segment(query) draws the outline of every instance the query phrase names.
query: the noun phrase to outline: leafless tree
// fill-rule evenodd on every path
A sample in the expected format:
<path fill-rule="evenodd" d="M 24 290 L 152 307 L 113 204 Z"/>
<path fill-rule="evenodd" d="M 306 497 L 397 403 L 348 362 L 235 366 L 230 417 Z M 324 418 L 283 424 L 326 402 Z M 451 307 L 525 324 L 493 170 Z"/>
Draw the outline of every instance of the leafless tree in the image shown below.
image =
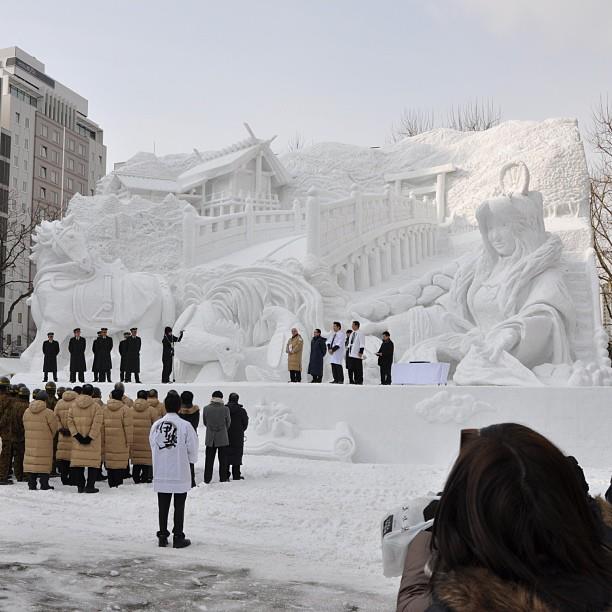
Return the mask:
<path fill-rule="evenodd" d="M 608 99 L 601 98 L 592 115 L 593 122 L 590 137 L 591 143 L 595 151 L 595 157 L 591 167 L 590 196 L 590 216 L 593 233 L 604 312 L 604 320 L 608 329 L 612 323 L 612 171 L 612 107 Z"/>
<path fill-rule="evenodd" d="M 390 138 L 392 142 L 397 142 L 405 138 L 417 135 L 421 133 L 429 131 L 433 128 L 435 123 L 433 110 L 426 111 L 421 109 L 404 108 L 398 121 L 392 125 Z"/>
<path fill-rule="evenodd" d="M 296 152 L 301 150 L 305 148 L 306 144 L 306 140 L 304 136 L 297 130 L 294 135 L 290 137 L 287 143 L 287 152 Z"/>
<path fill-rule="evenodd" d="M 32 233 L 42 217 L 43 211 L 39 208 L 29 211 L 27 207 L 20 204 L 16 192 L 12 190 L 9 194 L 8 211 L 8 219 L 0 216 L 0 294 L 5 296 L 10 288 L 13 292 L 13 296 L 10 302 L 5 302 L 5 308 L 3 316 L 0 320 L 0 336 L 6 326 L 10 323 L 13 311 L 20 302 L 28 298 L 33 293 L 33 286 L 29 279 L 29 258 Z"/>
<path fill-rule="evenodd" d="M 482 100 L 477 99 L 462 105 L 452 106 L 447 117 L 447 127 L 460 131 L 483 131 L 498 125 L 501 119 L 501 110 L 499 106 L 496 106 L 492 100 Z"/>

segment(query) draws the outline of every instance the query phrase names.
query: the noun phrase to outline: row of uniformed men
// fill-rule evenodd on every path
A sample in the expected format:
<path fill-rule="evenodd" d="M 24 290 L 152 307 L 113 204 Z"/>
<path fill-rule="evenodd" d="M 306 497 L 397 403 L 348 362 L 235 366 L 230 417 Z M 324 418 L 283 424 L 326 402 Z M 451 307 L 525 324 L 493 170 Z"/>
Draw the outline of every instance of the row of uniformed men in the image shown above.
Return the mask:
<path fill-rule="evenodd" d="M 125 395 L 123 385 L 118 382 L 105 406 L 93 386 L 88 384 L 72 389 L 59 389 L 59 401 L 55 396 L 55 386 L 50 382 L 44 391 L 36 391 L 33 402 L 29 402 L 29 390 L 24 386 L 12 387 L 7 378 L 0 378 L 0 436 L 2 440 L 2 450 L 0 454 L 0 484 L 12 484 L 9 474 L 12 467 L 16 479 L 22 481 L 27 472 L 29 489 L 36 490 L 38 480 L 43 490 L 50 489 L 49 480 L 55 460 L 63 483 L 77 486 L 79 492 L 96 493 L 95 483 L 100 477 L 102 462 L 107 467 L 109 486 L 118 487 L 128 473 L 131 458 L 134 482 L 150 482 L 152 461 L 148 437 L 152 423 L 165 414 L 164 404 L 158 400 L 156 390 L 140 390 L 135 402 Z M 54 450 L 54 438 L 58 444 Z M 88 471 L 85 481 L 85 467 Z"/>

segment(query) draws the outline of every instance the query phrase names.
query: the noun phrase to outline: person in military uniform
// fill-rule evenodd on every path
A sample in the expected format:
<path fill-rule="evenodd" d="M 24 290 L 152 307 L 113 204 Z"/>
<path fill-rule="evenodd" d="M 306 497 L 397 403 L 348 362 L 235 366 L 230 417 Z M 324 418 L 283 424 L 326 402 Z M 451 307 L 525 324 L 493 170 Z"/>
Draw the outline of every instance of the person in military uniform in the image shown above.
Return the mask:
<path fill-rule="evenodd" d="M 137 328 L 134 327 L 130 329 L 130 334 L 127 339 L 127 346 L 125 368 L 125 382 L 131 382 L 131 375 L 134 374 L 136 383 L 140 384 L 139 373 L 140 375 L 140 361 L 141 339 L 137 334 Z"/>
<path fill-rule="evenodd" d="M 93 382 L 98 382 L 99 376 L 99 358 L 97 350 L 98 348 L 98 342 L 101 336 L 101 331 L 97 331 L 97 338 L 93 341 L 92 345 L 92 349 L 94 356 L 92 367 L 93 377 Z"/>
<path fill-rule="evenodd" d="M 47 340 L 43 342 L 43 353 L 44 355 L 43 370 L 44 375 L 43 382 L 47 382 L 49 373 L 52 373 L 54 381 L 57 382 L 57 356 L 60 351 L 59 343 L 54 338 L 54 333 L 50 331 L 47 335 Z"/>
<path fill-rule="evenodd" d="M 84 383 L 84 373 L 86 370 L 85 352 L 86 348 L 86 339 L 82 337 L 80 328 L 75 328 L 73 331 L 74 336 L 70 339 L 68 347 L 70 355 L 70 364 L 69 368 L 70 372 L 70 382 L 74 383 L 78 374 L 79 382 Z"/>
<path fill-rule="evenodd" d="M 30 399 L 30 391 L 25 385 L 21 384 L 18 387 L 17 396 L 12 402 L 13 414 L 12 418 L 13 432 L 13 467 L 15 478 L 21 482 L 25 480 L 24 475 L 23 466 L 25 447 L 25 433 L 23 423 L 23 416 L 29 405 Z"/>
<path fill-rule="evenodd" d="M 101 336 L 93 343 L 98 345 L 94 351 L 98 359 L 98 378 L 97 382 L 112 382 L 111 377 L 112 364 L 111 353 L 113 346 L 113 339 L 107 335 L 108 329 L 106 328 L 101 328 Z"/>
<path fill-rule="evenodd" d="M 173 335 L 171 327 L 167 326 L 164 331 L 164 336 L 162 340 L 162 383 L 170 383 L 170 375 L 173 369 L 174 345 L 175 342 L 181 342 L 183 335 L 183 331 L 181 331 L 179 337 Z"/>
<path fill-rule="evenodd" d="M 124 339 L 119 342 L 118 349 L 120 356 L 120 382 L 125 382 L 126 370 L 126 362 L 127 344 L 130 333 L 128 332 L 124 332 L 123 337 Z"/>
<path fill-rule="evenodd" d="M 0 453 L 0 485 L 7 485 L 14 483 L 9 477 L 10 470 L 14 455 L 13 432 L 13 409 L 11 396 L 9 392 L 11 386 L 8 377 L 0 377 L 0 437 L 2 441 L 2 449 Z"/>

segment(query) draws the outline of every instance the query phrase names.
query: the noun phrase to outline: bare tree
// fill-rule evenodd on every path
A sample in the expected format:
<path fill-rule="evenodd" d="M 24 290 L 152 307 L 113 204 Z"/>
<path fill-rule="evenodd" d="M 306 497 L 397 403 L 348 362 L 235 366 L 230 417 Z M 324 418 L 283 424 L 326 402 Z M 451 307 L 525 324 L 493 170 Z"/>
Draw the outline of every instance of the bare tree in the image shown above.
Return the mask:
<path fill-rule="evenodd" d="M 294 135 L 290 137 L 287 143 L 287 152 L 296 152 L 301 150 L 305 148 L 306 144 L 306 140 L 304 136 L 297 130 Z"/>
<path fill-rule="evenodd" d="M 31 238 L 32 233 L 42 217 L 42 210 L 38 208 L 30 211 L 19 203 L 17 196 L 14 190 L 9 193 L 8 209 L 9 213 L 8 218 L 0 217 L 0 295 L 6 295 L 9 288 L 14 292 L 10 302 L 5 302 L 5 308 L 3 316 L 0 320 L 0 336 L 4 329 L 11 321 L 12 314 L 17 305 L 33 293 L 33 287 L 29 277 L 29 261 Z"/>
<path fill-rule="evenodd" d="M 462 105 L 452 106 L 447 117 L 447 127 L 460 131 L 483 131 L 498 125 L 501 119 L 501 111 L 500 107 L 495 105 L 492 100 L 486 100 L 480 101 L 477 99 Z"/>
<path fill-rule="evenodd" d="M 433 128 L 435 123 L 433 110 L 425 111 L 421 109 L 404 108 L 398 121 L 392 125 L 390 138 L 392 142 L 397 142 L 405 138 L 417 135 L 429 131 Z"/>
<path fill-rule="evenodd" d="M 604 315 L 604 322 L 608 329 L 612 324 L 612 169 L 612 108 L 608 99 L 601 98 L 592 115 L 593 122 L 590 139 L 595 151 L 595 159 L 591 169 L 590 194 L 590 215 L 593 231 L 594 249 L 596 254 Z"/>

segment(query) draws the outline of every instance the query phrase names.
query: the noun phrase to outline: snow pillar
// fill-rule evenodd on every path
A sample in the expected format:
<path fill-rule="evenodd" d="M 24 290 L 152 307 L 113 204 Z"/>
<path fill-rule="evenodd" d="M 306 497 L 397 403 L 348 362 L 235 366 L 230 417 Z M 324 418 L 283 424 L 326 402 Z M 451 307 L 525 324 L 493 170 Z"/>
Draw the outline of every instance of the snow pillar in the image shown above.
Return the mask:
<path fill-rule="evenodd" d="M 300 233 L 302 228 L 302 219 L 300 201 L 296 198 L 293 203 L 294 226 L 294 230 L 296 234 Z"/>
<path fill-rule="evenodd" d="M 254 224 L 255 220 L 254 209 L 253 201 L 248 197 L 245 209 L 245 231 L 247 244 L 252 244 L 254 237 Z"/>
<path fill-rule="evenodd" d="M 436 188 L 436 219 L 438 224 L 442 224 L 446 216 L 446 173 L 443 172 L 437 175 Z"/>
<path fill-rule="evenodd" d="M 321 207 L 319 199 L 317 198 L 315 189 L 312 186 L 308 191 L 308 197 L 306 203 L 307 240 L 307 254 L 320 258 L 321 252 L 320 236 L 321 228 Z"/>
<path fill-rule="evenodd" d="M 196 211 L 191 205 L 186 205 L 183 210 L 183 230 L 182 259 L 185 267 L 191 267 L 194 261 L 196 241 L 196 233 L 199 226 Z"/>

